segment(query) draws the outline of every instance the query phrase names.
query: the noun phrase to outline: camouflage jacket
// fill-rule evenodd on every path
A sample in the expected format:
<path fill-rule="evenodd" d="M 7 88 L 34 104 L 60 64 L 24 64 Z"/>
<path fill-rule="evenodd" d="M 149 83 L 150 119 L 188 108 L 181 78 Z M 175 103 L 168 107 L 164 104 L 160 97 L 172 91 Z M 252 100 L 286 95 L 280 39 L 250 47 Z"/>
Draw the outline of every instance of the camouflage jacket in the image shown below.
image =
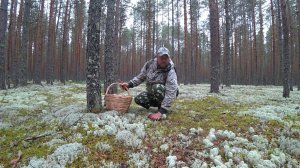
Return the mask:
<path fill-rule="evenodd" d="M 166 90 L 165 91 L 165 96 L 162 102 L 161 107 L 168 111 L 171 106 L 171 105 L 176 98 L 176 96 L 178 88 L 177 80 L 177 76 L 173 61 L 171 59 L 169 65 L 167 69 L 162 69 L 158 68 L 157 63 L 157 59 L 155 58 L 145 63 L 139 75 L 138 75 L 131 80 L 130 81 L 133 85 L 134 87 L 139 85 L 143 82 L 146 81 L 147 90 L 149 91 L 150 90 L 152 85 L 157 84 L 161 84 L 165 85 Z"/>

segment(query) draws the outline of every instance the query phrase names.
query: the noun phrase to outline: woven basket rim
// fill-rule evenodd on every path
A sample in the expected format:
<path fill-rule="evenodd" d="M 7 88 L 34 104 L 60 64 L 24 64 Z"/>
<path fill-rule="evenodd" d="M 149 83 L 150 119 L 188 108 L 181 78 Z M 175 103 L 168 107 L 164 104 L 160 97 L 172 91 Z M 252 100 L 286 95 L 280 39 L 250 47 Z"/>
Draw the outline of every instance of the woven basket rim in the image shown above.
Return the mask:
<path fill-rule="evenodd" d="M 107 87 L 105 94 L 106 95 L 119 95 L 117 94 L 109 94 L 108 92 L 111 86 L 112 87 L 114 85 L 120 85 L 118 84 L 120 83 L 116 82 L 111 84 Z M 129 90 L 130 89 L 126 89 L 126 90 L 128 94 L 128 96 L 131 96 L 131 94 Z"/>
<path fill-rule="evenodd" d="M 128 94 L 129 95 L 112 94 L 108 94 L 108 92 L 111 86 L 118 84 L 120 83 L 112 83 L 107 89 L 105 94 L 105 98 L 106 104 L 108 109 L 120 111 L 119 112 L 125 113 L 129 111 L 128 110 L 132 101 L 133 96 L 130 93 L 128 89 L 126 90 Z"/>

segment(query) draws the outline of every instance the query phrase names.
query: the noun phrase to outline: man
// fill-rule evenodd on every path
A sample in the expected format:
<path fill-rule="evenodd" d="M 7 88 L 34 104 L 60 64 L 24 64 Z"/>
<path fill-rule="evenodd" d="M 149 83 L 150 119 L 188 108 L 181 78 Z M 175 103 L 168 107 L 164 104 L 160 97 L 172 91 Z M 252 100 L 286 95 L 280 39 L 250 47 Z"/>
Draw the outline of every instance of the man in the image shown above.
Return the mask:
<path fill-rule="evenodd" d="M 158 107 L 157 113 L 152 114 L 148 116 L 149 119 L 154 120 L 159 120 L 164 119 L 171 105 L 178 95 L 178 91 L 177 76 L 174 64 L 170 57 L 169 51 L 166 47 L 162 47 L 158 49 L 155 58 L 145 63 L 139 75 L 135 77 L 127 83 L 121 83 L 120 86 L 124 89 L 132 88 L 137 86 L 141 84 L 142 82 L 146 81 L 146 87 L 147 91 L 141 93 L 134 98 L 134 101 L 139 105 L 147 109 L 151 107 Z"/>

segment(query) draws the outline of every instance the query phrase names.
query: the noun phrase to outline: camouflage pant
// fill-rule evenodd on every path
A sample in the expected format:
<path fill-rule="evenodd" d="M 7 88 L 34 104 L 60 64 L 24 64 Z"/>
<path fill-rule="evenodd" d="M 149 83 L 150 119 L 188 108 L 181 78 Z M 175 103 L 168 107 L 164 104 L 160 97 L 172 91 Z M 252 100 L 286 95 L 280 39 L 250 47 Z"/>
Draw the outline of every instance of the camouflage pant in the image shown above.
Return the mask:
<path fill-rule="evenodd" d="M 153 107 L 160 107 L 165 95 L 165 86 L 161 84 L 156 84 L 146 90 L 149 90 L 147 91 L 142 92 L 134 98 L 134 100 L 136 103 L 137 104 L 147 109 L 148 109 L 152 106 Z"/>

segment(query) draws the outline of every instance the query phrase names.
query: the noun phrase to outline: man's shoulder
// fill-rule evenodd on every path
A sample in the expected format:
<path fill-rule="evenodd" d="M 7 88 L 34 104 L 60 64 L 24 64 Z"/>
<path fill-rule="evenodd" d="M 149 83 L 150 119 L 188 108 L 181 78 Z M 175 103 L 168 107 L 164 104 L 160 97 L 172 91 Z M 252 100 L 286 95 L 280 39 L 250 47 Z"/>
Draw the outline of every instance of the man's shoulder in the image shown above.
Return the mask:
<path fill-rule="evenodd" d="M 149 67 L 153 64 L 154 64 L 155 60 L 154 62 L 154 59 L 150 59 L 152 60 L 148 60 L 145 64 L 146 68 L 146 70 L 150 68 Z"/>
<path fill-rule="evenodd" d="M 177 75 L 175 67 L 172 67 L 169 72 L 168 74 L 172 76 L 177 76 Z"/>

